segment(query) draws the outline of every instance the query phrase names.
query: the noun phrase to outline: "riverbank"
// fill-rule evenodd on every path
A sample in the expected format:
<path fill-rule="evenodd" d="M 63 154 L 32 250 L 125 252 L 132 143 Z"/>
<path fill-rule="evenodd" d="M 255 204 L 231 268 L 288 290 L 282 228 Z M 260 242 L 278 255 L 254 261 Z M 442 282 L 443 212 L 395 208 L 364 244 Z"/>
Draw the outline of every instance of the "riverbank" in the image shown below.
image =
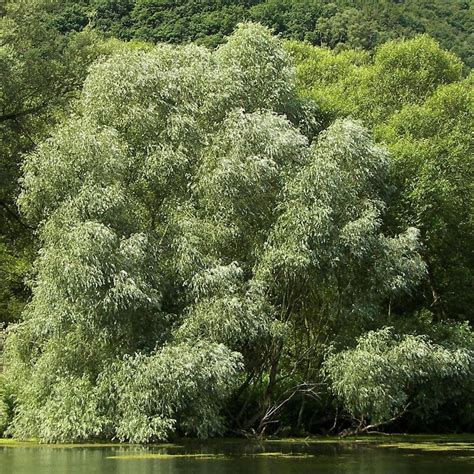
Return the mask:
<path fill-rule="evenodd" d="M 144 445 L 111 441 L 102 441 L 78 443 L 43 443 L 35 439 L 20 440 L 9 438 L 0 438 L 0 447 L 23 448 L 34 447 L 63 448 L 88 448 L 145 447 L 160 449 L 181 449 L 200 445 L 211 444 L 215 446 L 221 446 L 252 443 L 257 445 L 274 444 L 283 444 L 288 445 L 295 444 L 306 445 L 331 444 L 335 445 L 354 444 L 365 444 L 384 447 L 410 447 L 411 449 L 432 450 L 436 447 L 456 450 L 463 447 L 470 450 L 474 450 L 474 433 L 462 433 L 460 434 L 382 434 L 341 437 L 333 436 L 287 437 L 272 437 L 247 439 L 241 438 L 216 438 L 208 440 L 201 440 L 194 438 L 178 438 L 172 442 L 152 443 Z"/>

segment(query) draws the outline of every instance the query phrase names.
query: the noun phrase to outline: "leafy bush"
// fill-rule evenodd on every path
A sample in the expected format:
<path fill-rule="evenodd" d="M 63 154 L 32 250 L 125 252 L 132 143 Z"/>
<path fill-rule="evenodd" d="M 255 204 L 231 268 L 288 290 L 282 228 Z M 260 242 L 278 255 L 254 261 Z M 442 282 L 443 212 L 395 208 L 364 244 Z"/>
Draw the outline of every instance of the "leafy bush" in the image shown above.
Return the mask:
<path fill-rule="evenodd" d="M 361 427 L 375 427 L 390 421 L 403 413 L 411 404 L 413 409 L 424 409 L 426 418 L 430 412 L 434 412 L 453 395 L 452 386 L 472 379 L 474 356 L 472 337 L 467 347 L 436 344 L 423 335 L 402 335 L 394 333 L 393 328 L 384 328 L 379 330 L 370 332 L 358 338 L 356 347 L 329 356 L 325 362 L 324 368 L 330 381 L 331 389 L 346 410 L 359 422 Z"/>

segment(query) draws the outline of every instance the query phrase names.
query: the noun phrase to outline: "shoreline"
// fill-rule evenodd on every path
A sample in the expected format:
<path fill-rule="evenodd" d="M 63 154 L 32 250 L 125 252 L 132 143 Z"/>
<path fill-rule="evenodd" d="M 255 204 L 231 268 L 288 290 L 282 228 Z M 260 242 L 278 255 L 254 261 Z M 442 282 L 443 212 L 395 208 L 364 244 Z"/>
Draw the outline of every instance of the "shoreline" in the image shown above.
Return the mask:
<path fill-rule="evenodd" d="M 283 437 L 249 438 L 234 438 L 230 437 L 212 438 L 204 440 L 193 438 L 178 438 L 169 442 L 161 442 L 142 444 L 102 440 L 93 441 L 54 443 L 42 442 L 37 439 L 30 439 L 22 440 L 11 438 L 0 438 L 0 447 L 39 448 L 59 448 L 63 449 L 72 448 L 108 448 L 127 447 L 134 448 L 138 447 L 160 449 L 182 449 L 196 447 L 196 445 L 209 446 L 248 444 L 306 444 L 310 445 L 327 444 L 365 444 L 383 447 L 396 447 L 413 446 L 422 449 L 437 445 L 441 446 L 446 445 L 453 448 L 472 445 L 474 450 L 474 433 L 461 433 L 459 434 L 393 434 L 379 435 L 381 434 L 350 436 L 343 438 L 335 436 Z"/>

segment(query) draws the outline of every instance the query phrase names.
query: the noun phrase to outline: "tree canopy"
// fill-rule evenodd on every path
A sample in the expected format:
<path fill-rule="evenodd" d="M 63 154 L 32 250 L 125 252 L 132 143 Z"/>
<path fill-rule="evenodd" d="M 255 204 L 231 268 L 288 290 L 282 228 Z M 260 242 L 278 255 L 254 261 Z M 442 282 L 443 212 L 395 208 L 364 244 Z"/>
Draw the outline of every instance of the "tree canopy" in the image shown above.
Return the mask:
<path fill-rule="evenodd" d="M 396 38 L 409 38 L 425 33 L 437 39 L 444 47 L 460 56 L 469 67 L 473 67 L 472 5 L 467 0 L 406 0 L 402 2 L 390 0 L 211 0 L 182 0 L 178 2 L 163 0 L 67 0 L 54 20 L 55 25 L 62 31 L 80 31 L 86 24 L 92 24 L 98 29 L 119 38 L 127 40 L 133 38 L 147 41 L 180 43 L 193 41 L 210 46 L 220 45 L 240 21 L 252 21 L 259 22 L 273 29 L 287 39 L 303 40 L 319 46 L 341 49 L 359 48 L 369 50 Z"/>
<path fill-rule="evenodd" d="M 409 293 L 425 274 L 425 266 L 419 254 L 418 230 L 411 228 L 398 235 L 387 235 L 383 229 L 390 158 L 358 123 L 340 119 L 321 133 L 312 108 L 296 96 L 294 69 L 279 40 L 261 25 L 241 25 L 226 43 L 213 52 L 197 46 L 158 46 L 148 51 L 123 51 L 93 65 L 73 114 L 25 160 L 20 205 L 30 223 L 38 225 L 42 249 L 35 264 L 32 301 L 27 306 L 23 322 L 12 329 L 7 346 L 7 380 L 14 397 L 15 412 L 9 430 L 18 437 L 37 436 L 46 440 L 85 439 L 96 436 L 143 442 L 162 439 L 175 431 L 206 436 L 222 431 L 221 409 L 248 372 L 256 385 L 247 391 L 258 400 L 237 422 L 243 426 L 264 428 L 270 409 L 288 376 L 297 385 L 317 382 L 323 348 L 329 336 L 344 339 L 348 325 L 368 326 L 384 312 L 387 302 Z M 295 346 L 306 353 L 302 360 L 295 359 Z M 304 341 L 302 327 L 309 331 L 310 341 Z"/>

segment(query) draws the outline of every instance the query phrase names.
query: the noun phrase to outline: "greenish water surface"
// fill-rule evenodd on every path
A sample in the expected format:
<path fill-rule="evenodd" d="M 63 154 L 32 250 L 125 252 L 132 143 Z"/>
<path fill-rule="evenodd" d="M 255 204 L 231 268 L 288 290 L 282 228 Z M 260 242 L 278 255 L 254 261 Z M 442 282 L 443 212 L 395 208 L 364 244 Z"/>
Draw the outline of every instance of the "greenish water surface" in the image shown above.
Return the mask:
<path fill-rule="evenodd" d="M 151 473 L 180 474 L 302 474 L 310 473 L 343 474 L 474 474 L 474 444 L 471 439 L 458 437 L 445 439 L 427 438 L 387 438 L 338 440 L 321 438 L 317 439 L 260 441 L 226 440 L 203 442 L 185 440 L 179 444 L 157 445 L 147 447 L 113 444 L 61 445 L 43 445 L 32 442 L 15 442 L 8 440 L 0 440 L 0 474 L 54 474 L 58 473 L 77 474 L 147 474 Z"/>

